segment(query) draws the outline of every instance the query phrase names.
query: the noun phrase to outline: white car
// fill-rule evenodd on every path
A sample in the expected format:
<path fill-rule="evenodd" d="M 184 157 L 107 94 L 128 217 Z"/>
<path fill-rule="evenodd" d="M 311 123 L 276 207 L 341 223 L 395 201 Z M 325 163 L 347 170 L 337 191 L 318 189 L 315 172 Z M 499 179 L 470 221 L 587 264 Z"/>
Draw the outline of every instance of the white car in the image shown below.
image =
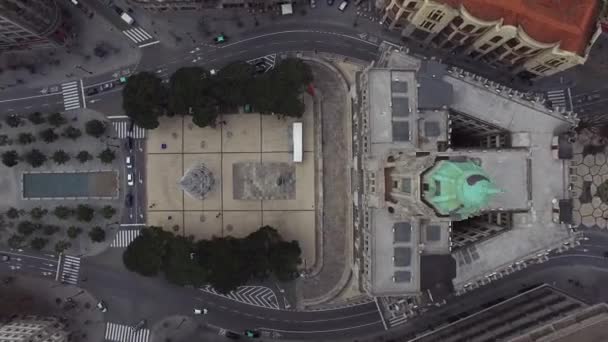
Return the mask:
<path fill-rule="evenodd" d="M 194 315 L 202 315 L 200 314 L 206 315 L 208 312 L 209 311 L 205 308 L 201 309 L 194 308 Z"/>
<path fill-rule="evenodd" d="M 338 9 L 343 12 L 346 8 L 348 5 L 348 1 L 344 1 L 339 5 Z"/>
<path fill-rule="evenodd" d="M 128 156 L 126 158 L 126 167 L 128 168 L 132 168 L 131 158 L 132 157 Z"/>
<path fill-rule="evenodd" d="M 127 181 L 129 186 L 133 186 L 134 184 L 133 180 L 133 176 L 130 172 L 127 176 Z"/>
<path fill-rule="evenodd" d="M 99 301 L 96 306 L 99 310 L 103 313 L 107 312 L 107 308 L 104 302 L 103 301 Z"/>

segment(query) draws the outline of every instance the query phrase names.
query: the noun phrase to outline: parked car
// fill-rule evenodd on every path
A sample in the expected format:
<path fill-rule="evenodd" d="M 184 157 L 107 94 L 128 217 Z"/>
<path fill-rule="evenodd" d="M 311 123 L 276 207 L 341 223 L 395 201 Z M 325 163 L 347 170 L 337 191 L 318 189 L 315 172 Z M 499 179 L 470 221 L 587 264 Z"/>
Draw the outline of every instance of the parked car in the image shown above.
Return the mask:
<path fill-rule="evenodd" d="M 338 9 L 343 12 L 346 8 L 348 5 L 348 1 L 344 1 L 339 5 Z"/>
<path fill-rule="evenodd" d="M 125 160 L 126 164 L 127 169 L 128 168 L 132 168 L 131 157 L 129 156 L 127 156 Z"/>
<path fill-rule="evenodd" d="M 99 301 L 96 306 L 99 310 L 103 313 L 107 312 L 107 307 L 106 305 L 103 301 Z"/>
<path fill-rule="evenodd" d="M 128 207 L 132 207 L 133 203 L 133 195 L 130 193 L 129 192 L 126 196 L 125 201 L 125 205 Z"/>
<path fill-rule="evenodd" d="M 310 0 L 310 7 L 312 8 L 316 8 L 316 0 Z"/>
<path fill-rule="evenodd" d="M 88 96 L 91 96 L 96 94 L 100 92 L 99 91 L 97 87 L 90 87 L 85 90 L 85 94 Z"/>
<path fill-rule="evenodd" d="M 6 254 L 0 254 L 1 259 L 3 262 L 7 262 L 10 261 L 10 256 Z"/>
<path fill-rule="evenodd" d="M 130 172 L 127 176 L 127 181 L 129 186 L 133 186 L 134 184 L 133 180 L 133 176 Z"/>
<path fill-rule="evenodd" d="M 209 311 L 205 308 L 202 309 L 194 308 L 194 314 L 197 315 L 206 315 L 208 312 Z"/>

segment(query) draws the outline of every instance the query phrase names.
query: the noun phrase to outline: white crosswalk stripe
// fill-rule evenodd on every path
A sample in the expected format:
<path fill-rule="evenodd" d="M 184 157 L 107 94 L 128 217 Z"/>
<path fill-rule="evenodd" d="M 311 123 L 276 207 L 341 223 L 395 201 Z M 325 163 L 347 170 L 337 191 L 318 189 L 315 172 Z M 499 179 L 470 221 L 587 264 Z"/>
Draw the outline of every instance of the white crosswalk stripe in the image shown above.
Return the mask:
<path fill-rule="evenodd" d="M 277 298 L 273 290 L 267 287 L 261 286 L 242 286 L 227 294 L 222 294 L 213 289 L 210 285 L 199 289 L 202 291 L 243 303 L 251 305 L 273 309 L 279 309 L 279 306 Z"/>
<path fill-rule="evenodd" d="M 133 137 L 135 139 L 144 139 L 146 135 L 145 129 L 138 126 L 134 124 L 133 127 L 133 131 L 131 132 L 128 131 L 129 122 L 125 121 L 112 121 L 112 125 L 117 132 L 118 138 L 123 139 L 129 136 Z"/>
<path fill-rule="evenodd" d="M 405 314 L 401 314 L 401 315 L 394 316 L 389 318 L 388 321 L 389 328 L 390 328 L 403 324 L 407 322 L 408 318 Z"/>
<path fill-rule="evenodd" d="M 141 329 L 136 332 L 132 330 L 131 326 L 120 324 L 115 323 L 107 322 L 105 332 L 105 339 L 109 341 L 124 342 L 147 342 L 150 337 L 150 329 Z"/>
<path fill-rule="evenodd" d="M 562 89 L 558 90 L 555 90 L 547 91 L 547 97 L 551 102 L 553 107 L 554 107 L 558 106 L 562 108 L 566 108 L 567 104 L 566 96 L 566 92 Z"/>
<path fill-rule="evenodd" d="M 138 27 L 123 31 L 123 35 L 124 34 L 135 43 L 140 43 L 153 38 L 150 34 L 143 29 Z"/>
<path fill-rule="evenodd" d="M 263 64 L 265 71 L 267 71 L 273 68 L 274 68 L 276 61 L 276 54 L 272 54 L 252 59 L 246 62 L 252 65 L 258 65 Z"/>
<path fill-rule="evenodd" d="M 116 247 L 120 248 L 123 247 L 127 247 L 138 235 L 139 237 L 140 231 L 139 229 L 129 229 L 127 230 L 119 230 L 113 241 L 110 246 L 111 247 Z"/>
<path fill-rule="evenodd" d="M 61 273 L 61 282 L 76 285 L 78 282 L 79 276 L 80 262 L 80 258 L 68 255 L 63 255 L 63 261 Z"/>
<path fill-rule="evenodd" d="M 77 80 L 72 82 L 68 82 L 61 85 L 62 92 L 65 111 L 70 110 L 76 109 L 81 107 L 80 98 L 81 93 L 79 87 Z"/>

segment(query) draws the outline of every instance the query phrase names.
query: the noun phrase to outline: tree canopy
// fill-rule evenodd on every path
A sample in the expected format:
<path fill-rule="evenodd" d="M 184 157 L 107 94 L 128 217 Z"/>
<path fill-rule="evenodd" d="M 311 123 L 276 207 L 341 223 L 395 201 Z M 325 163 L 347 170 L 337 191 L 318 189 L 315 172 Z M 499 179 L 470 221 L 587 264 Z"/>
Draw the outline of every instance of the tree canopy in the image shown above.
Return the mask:
<path fill-rule="evenodd" d="M 99 120 L 93 119 L 94 120 L 90 120 L 85 123 L 85 132 L 89 135 L 98 138 L 102 136 L 105 133 L 106 129 L 106 124 L 103 122 Z"/>
<path fill-rule="evenodd" d="M 162 271 L 168 281 L 176 284 L 200 286 L 207 283 L 224 294 L 254 279 L 263 280 L 273 274 L 282 281 L 293 280 L 297 275 L 297 268 L 300 263 L 301 252 L 297 241 L 288 242 L 283 240 L 278 232 L 273 227 L 265 226 L 241 239 L 226 237 L 195 241 L 191 238 L 176 236 L 157 227 L 144 228 L 141 233 L 128 247 L 123 256 L 124 265 L 130 270 L 146 276 L 154 276 Z"/>
<path fill-rule="evenodd" d="M 164 114 L 165 111 L 166 91 L 163 87 L 160 78 L 153 74 L 148 72 L 142 72 L 129 77 L 126 84 L 123 89 L 123 108 L 125 112 L 138 126 L 148 129 L 155 129 L 159 124 L 158 117 Z"/>
<path fill-rule="evenodd" d="M 218 115 L 217 108 L 217 100 L 211 95 L 214 88 L 214 84 L 210 75 L 205 69 L 198 67 L 185 67 L 178 70 L 172 75 L 169 84 L 168 109 L 170 113 L 180 115 L 187 115 L 189 114 L 193 116 L 193 122 L 199 126 L 213 125 Z"/>

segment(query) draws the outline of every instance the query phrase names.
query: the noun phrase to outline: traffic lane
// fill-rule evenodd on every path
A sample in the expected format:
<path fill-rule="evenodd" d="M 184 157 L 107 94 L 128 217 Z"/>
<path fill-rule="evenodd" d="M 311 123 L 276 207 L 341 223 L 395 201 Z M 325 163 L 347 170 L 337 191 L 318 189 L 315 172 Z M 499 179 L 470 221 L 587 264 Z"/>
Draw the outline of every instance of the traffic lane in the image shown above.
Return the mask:
<path fill-rule="evenodd" d="M 16 251 L 8 250 L 0 250 L 0 255 L 5 255 L 11 258 L 7 261 L 0 261 L 0 268 L 12 271 L 24 272 L 35 275 L 49 277 L 54 279 L 57 273 L 58 264 L 58 260 L 51 254 L 46 255 L 42 254 L 38 255 L 31 255 Z"/>
<path fill-rule="evenodd" d="M 64 109 L 63 102 L 63 98 L 61 97 L 61 93 L 53 93 L 55 94 L 35 95 L 10 99 L 0 100 L 0 111 L 6 113 L 26 114 L 37 110 L 42 111 L 58 110 L 63 111 Z"/>
<path fill-rule="evenodd" d="M 121 19 L 120 15 L 116 12 L 112 6 L 107 5 L 98 0 L 79 0 L 81 1 L 104 18 L 107 21 L 121 31 L 131 28 L 131 26 Z M 126 7 L 122 9 L 126 11 Z"/>
<path fill-rule="evenodd" d="M 377 321 L 363 324 L 340 328 L 313 330 L 315 329 L 301 331 L 286 329 L 267 329 L 263 327 L 258 328 L 258 330 L 279 332 L 280 338 L 288 340 L 301 340 L 324 341 L 334 341 L 343 340 L 347 338 L 361 338 L 376 333 L 382 332 L 385 330 L 382 322 L 379 320 Z"/>
<path fill-rule="evenodd" d="M 137 190 L 137 204 L 139 208 L 139 214 L 142 215 L 138 217 L 137 223 L 145 224 L 146 220 L 146 207 L 147 203 L 146 196 L 145 169 L 146 171 L 145 148 L 145 140 L 141 139 L 135 139 L 134 154 L 136 162 L 134 165 L 134 169 L 136 170 L 137 184 L 136 182 Z"/>

